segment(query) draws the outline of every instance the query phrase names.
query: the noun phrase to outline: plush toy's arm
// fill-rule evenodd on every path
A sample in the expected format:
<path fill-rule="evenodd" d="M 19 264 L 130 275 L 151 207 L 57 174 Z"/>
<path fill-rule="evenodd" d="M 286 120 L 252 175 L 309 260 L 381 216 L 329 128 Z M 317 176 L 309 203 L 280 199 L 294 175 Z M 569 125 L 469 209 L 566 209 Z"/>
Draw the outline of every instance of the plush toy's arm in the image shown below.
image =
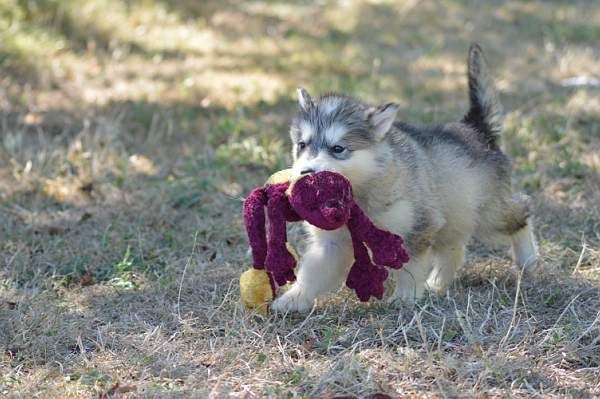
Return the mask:
<path fill-rule="evenodd" d="M 388 231 L 382 230 L 377 228 L 364 213 L 356 203 L 352 208 L 350 220 L 348 222 L 348 226 L 351 232 L 357 235 L 358 240 L 365 243 L 371 250 L 374 264 L 399 269 L 404 263 L 408 262 L 409 258 L 403 247 L 403 241 L 401 237 Z"/>
<path fill-rule="evenodd" d="M 295 281 L 294 269 L 296 265 L 296 261 L 294 257 L 288 250 L 286 244 L 287 240 L 286 225 L 286 211 L 289 207 L 289 201 L 284 189 L 273 189 L 269 194 L 267 205 L 267 209 L 269 221 L 269 234 L 267 255 L 265 263 L 267 271 L 271 274 L 275 282 L 280 286 L 284 285 L 289 281 Z M 279 188 L 274 186 L 272 188 Z"/>
<path fill-rule="evenodd" d="M 245 200 L 243 206 L 243 211 L 244 221 L 251 248 L 253 260 L 253 265 L 255 269 L 263 269 L 265 266 L 265 261 L 267 254 L 267 246 L 265 214 L 264 208 L 267 204 L 267 196 L 264 188 L 255 188 L 248 196 Z"/>

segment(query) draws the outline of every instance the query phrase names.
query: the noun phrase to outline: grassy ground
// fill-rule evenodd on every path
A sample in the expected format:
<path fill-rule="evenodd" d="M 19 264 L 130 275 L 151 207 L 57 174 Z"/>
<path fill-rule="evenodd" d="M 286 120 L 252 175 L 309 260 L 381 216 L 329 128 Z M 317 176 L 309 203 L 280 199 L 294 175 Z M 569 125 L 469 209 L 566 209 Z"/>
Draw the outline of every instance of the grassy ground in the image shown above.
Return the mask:
<path fill-rule="evenodd" d="M 564 79 L 579 76 L 600 77 L 600 8 L 596 1 L 386 1 L 300 2 L 228 1 L 0 0 L 0 349 L 0 395 L 11 397 L 85 397 L 110 394 L 137 397 L 423 397 L 600 397 L 600 100 L 597 87 L 563 85 Z M 322 301 L 309 317 L 293 315 L 284 319 L 247 315 L 238 302 L 237 276 L 250 264 L 239 210 L 243 196 L 273 171 L 290 164 L 287 124 L 295 109 L 294 88 L 302 84 L 314 93 L 335 90 L 353 93 L 371 101 L 398 101 L 401 120 L 437 123 L 457 118 L 466 108 L 464 60 L 469 42 L 478 40 L 487 51 L 506 109 L 505 148 L 515 160 L 515 186 L 533 195 L 543 267 L 538 276 L 522 279 L 512 270 L 506 249 L 489 250 L 475 242 L 466 267 L 446 297 L 428 297 L 416 307 L 394 310 L 380 303 L 358 304 L 346 289 Z"/>

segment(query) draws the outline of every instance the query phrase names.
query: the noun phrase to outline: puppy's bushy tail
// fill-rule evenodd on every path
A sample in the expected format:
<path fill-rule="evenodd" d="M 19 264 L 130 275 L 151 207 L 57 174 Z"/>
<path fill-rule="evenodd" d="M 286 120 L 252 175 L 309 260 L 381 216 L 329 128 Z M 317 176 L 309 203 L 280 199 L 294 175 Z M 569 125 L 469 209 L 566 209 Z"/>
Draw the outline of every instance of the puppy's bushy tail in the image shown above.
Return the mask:
<path fill-rule="evenodd" d="M 468 58 L 468 80 L 470 104 L 470 109 L 464 117 L 463 122 L 475 128 L 484 143 L 491 147 L 498 147 L 502 125 L 502 107 L 498 100 L 496 90 L 492 80 L 488 72 L 488 68 L 481 48 L 478 44 L 474 43 L 470 46 Z"/>

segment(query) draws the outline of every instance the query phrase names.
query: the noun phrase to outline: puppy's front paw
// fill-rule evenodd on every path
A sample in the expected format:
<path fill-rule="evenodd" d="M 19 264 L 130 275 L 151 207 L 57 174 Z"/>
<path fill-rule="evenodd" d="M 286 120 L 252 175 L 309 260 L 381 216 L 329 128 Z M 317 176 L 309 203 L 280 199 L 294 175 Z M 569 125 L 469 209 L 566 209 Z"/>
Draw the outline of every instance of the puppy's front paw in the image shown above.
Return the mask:
<path fill-rule="evenodd" d="M 306 294 L 306 292 L 300 287 L 298 283 L 295 283 L 290 289 L 272 303 L 271 308 L 274 311 L 278 313 L 295 312 L 306 312 L 313 308 L 314 298 Z"/>

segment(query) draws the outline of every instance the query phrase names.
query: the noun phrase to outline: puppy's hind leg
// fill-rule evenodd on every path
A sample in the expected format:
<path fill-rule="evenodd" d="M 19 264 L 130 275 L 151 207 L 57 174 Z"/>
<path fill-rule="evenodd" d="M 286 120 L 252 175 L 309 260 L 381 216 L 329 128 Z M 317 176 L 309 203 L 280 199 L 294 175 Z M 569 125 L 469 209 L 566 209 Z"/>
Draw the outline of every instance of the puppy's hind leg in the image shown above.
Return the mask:
<path fill-rule="evenodd" d="M 507 205 L 503 210 L 501 220 L 501 232 L 509 236 L 511 242 L 514 261 L 519 269 L 523 269 L 527 272 L 533 271 L 537 267 L 538 251 L 533 229 L 532 221 L 530 215 L 530 198 L 523 194 L 518 193 L 513 195 Z"/>
<path fill-rule="evenodd" d="M 536 240 L 533 231 L 533 227 L 531 218 L 527 218 L 525 226 L 515 232 L 510 236 L 511 240 L 513 256 L 515 262 L 519 268 L 522 268 L 526 271 L 532 271 L 537 267 L 538 251 Z"/>
<path fill-rule="evenodd" d="M 530 197 L 520 193 L 514 195 L 508 200 L 489 208 L 485 213 L 486 225 L 480 231 L 484 232 L 483 236 L 498 234 L 505 237 L 509 237 L 512 247 L 513 258 L 517 266 L 523 269 L 527 272 L 533 271 L 537 266 L 538 254 L 538 250 L 533 229 L 533 223 L 530 214 Z"/>
<path fill-rule="evenodd" d="M 393 295 L 388 299 L 388 303 L 392 303 L 397 304 L 401 303 L 412 304 L 421 298 L 425 290 L 425 284 L 431 270 L 431 248 L 427 248 L 420 253 L 412 256 L 408 263 L 403 266 L 400 270 L 393 270 L 392 275 L 395 281 L 395 289 Z"/>

